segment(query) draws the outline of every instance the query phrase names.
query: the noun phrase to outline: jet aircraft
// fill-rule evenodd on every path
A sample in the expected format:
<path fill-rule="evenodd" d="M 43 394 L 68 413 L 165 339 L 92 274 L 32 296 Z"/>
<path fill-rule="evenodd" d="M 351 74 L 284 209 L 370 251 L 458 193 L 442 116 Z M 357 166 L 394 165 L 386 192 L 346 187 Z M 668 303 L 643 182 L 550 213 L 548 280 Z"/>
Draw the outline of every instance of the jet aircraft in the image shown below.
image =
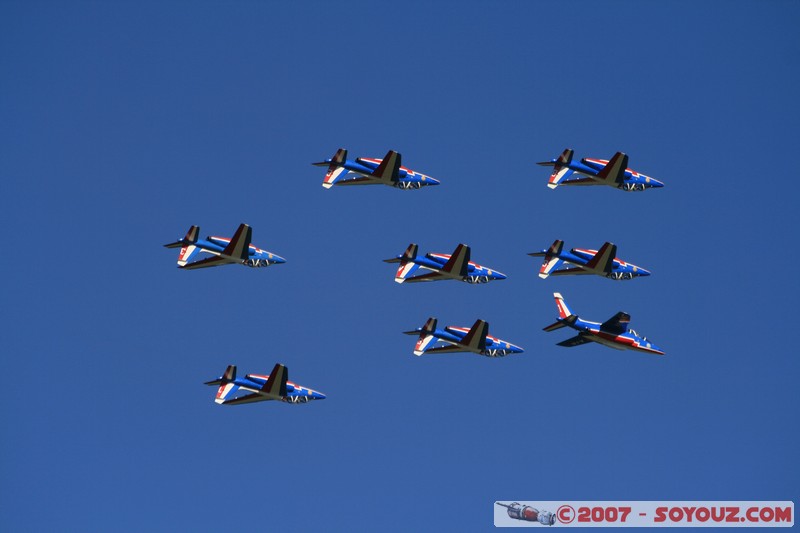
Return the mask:
<path fill-rule="evenodd" d="M 420 356 L 426 353 L 441 353 L 470 352 L 489 357 L 501 357 L 511 354 L 522 353 L 523 349 L 508 342 L 488 335 L 489 324 L 482 320 L 477 320 L 471 328 L 448 326 L 443 329 L 437 329 L 437 318 L 430 317 L 422 328 L 418 328 L 404 333 L 408 335 L 414 335 L 419 337 L 415 347 L 414 354 Z"/>
<path fill-rule="evenodd" d="M 549 178 L 548 187 L 554 189 L 560 185 L 590 186 L 595 185 L 606 185 L 626 191 L 643 191 L 649 188 L 659 188 L 665 186 L 662 182 L 628 168 L 628 156 L 621 152 L 617 152 L 610 161 L 599 159 L 584 158 L 579 162 L 572 162 L 574 150 L 566 149 L 557 159 L 536 163 L 542 166 L 553 166 L 554 170 Z M 575 173 L 584 177 L 571 177 Z"/>
<path fill-rule="evenodd" d="M 640 335 L 628 327 L 630 320 L 630 314 L 619 312 L 608 320 L 602 323 L 591 322 L 581 319 L 569 309 L 560 293 L 554 293 L 555 300 L 559 313 L 558 321 L 542 329 L 549 332 L 565 327 L 569 327 L 578 331 L 578 335 L 558 343 L 559 346 L 572 347 L 591 342 L 595 342 L 613 348 L 621 350 L 630 349 L 659 355 L 663 355 L 664 351 L 659 348 L 645 337 Z"/>
<path fill-rule="evenodd" d="M 175 242 L 163 245 L 168 248 L 181 248 L 177 263 L 180 269 L 196 269 L 237 263 L 252 267 L 265 267 L 286 262 L 284 258 L 251 245 L 252 228 L 246 224 L 240 224 L 232 239 L 222 237 L 210 236 L 205 239 L 198 239 L 200 230 L 199 226 L 191 226 L 185 237 Z M 196 255 L 201 252 L 205 252 L 213 256 L 192 262 Z"/>
<path fill-rule="evenodd" d="M 506 279 L 507 276 L 497 271 L 477 264 L 470 261 L 470 247 L 460 243 L 452 254 L 429 253 L 422 257 L 417 257 L 418 245 L 412 242 L 403 254 L 383 261 L 389 263 L 400 263 L 395 278 L 396 283 L 411 282 L 421 282 L 453 279 L 472 284 L 488 283 L 489 281 Z M 422 273 L 417 274 L 421 269 Z"/>
<path fill-rule="evenodd" d="M 243 378 L 236 378 L 236 365 L 229 365 L 222 376 L 205 384 L 211 386 L 218 386 L 215 402 L 219 404 L 230 405 L 272 400 L 295 404 L 304 403 L 327 398 L 324 394 L 288 381 L 288 370 L 283 364 L 276 364 L 269 375 L 248 374 Z M 248 392 L 248 394 L 234 396 L 240 390 Z"/>
<path fill-rule="evenodd" d="M 617 280 L 626 280 L 641 276 L 649 276 L 650 272 L 642 268 L 616 258 L 617 246 L 609 242 L 604 243 L 599 251 L 588 249 L 572 248 L 570 252 L 563 252 L 563 241 L 557 240 L 546 250 L 527 254 L 536 257 L 544 257 L 539 274 L 540 278 L 545 279 L 550 275 L 574 275 L 593 274 Z M 562 268 L 565 264 L 570 266 Z"/>
<path fill-rule="evenodd" d="M 337 185 L 367 185 L 382 184 L 406 190 L 441 184 L 438 180 L 401 166 L 401 155 L 394 151 L 389 151 L 383 159 L 359 158 L 352 160 L 347 160 L 347 150 L 339 149 L 331 159 L 311 164 L 315 166 L 327 166 L 328 170 L 321 186 L 328 188 Z"/>

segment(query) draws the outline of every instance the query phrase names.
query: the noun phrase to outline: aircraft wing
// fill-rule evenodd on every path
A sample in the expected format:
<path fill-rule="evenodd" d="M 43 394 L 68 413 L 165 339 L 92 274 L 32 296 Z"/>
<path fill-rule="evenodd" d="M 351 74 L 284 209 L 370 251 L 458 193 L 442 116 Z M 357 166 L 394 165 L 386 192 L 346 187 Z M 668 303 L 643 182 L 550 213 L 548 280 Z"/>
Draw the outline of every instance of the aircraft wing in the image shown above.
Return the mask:
<path fill-rule="evenodd" d="M 207 258 L 184 265 L 178 267 L 184 269 L 197 269 L 202 268 L 219 266 L 229 264 L 233 264 L 236 262 L 225 257 L 217 256 Z"/>
<path fill-rule="evenodd" d="M 334 184 L 338 186 L 351 185 L 365 185 L 380 184 L 380 182 L 374 178 L 367 176 L 357 172 L 350 171 L 350 172 L 337 180 Z M 357 177 L 347 178 L 350 174 Z"/>
<path fill-rule="evenodd" d="M 618 312 L 618 313 L 605 322 L 601 324 L 601 330 L 610 332 L 611 333 L 620 334 L 627 331 L 631 316 L 624 312 Z"/>
<path fill-rule="evenodd" d="M 597 174 L 597 179 L 607 185 L 616 186 L 623 182 L 625 171 L 627 169 L 628 161 L 628 156 L 621 152 L 617 152 L 601 171 Z"/>
<path fill-rule="evenodd" d="M 441 280 L 454 279 L 452 277 L 444 275 L 438 272 L 430 271 L 430 272 L 418 275 L 411 277 L 407 277 L 403 278 L 403 281 L 408 283 L 423 282 L 436 281 Z M 411 274 L 420 268 L 427 270 L 427 268 L 418 266 L 417 264 L 417 268 L 407 273 L 406 276 Z M 397 281 L 398 277 L 394 280 Z"/>
<path fill-rule="evenodd" d="M 606 242 L 594 256 L 585 266 L 587 268 L 598 274 L 610 273 L 613 268 L 613 262 L 616 256 L 617 246 L 609 242 Z"/>
<path fill-rule="evenodd" d="M 563 268 L 556 270 L 550 272 L 549 275 L 555 276 L 562 275 L 589 275 L 595 273 L 584 268 L 578 267 L 576 268 Z"/>
<path fill-rule="evenodd" d="M 463 278 L 467 275 L 470 258 L 470 247 L 463 244 L 459 244 L 449 259 L 442 268 L 443 271 L 452 274 L 456 274 Z"/>
<path fill-rule="evenodd" d="M 246 224 L 241 224 L 238 228 L 227 247 L 223 250 L 222 255 L 237 259 L 246 260 L 249 256 L 249 248 L 251 243 L 252 233 L 252 228 Z"/>
<path fill-rule="evenodd" d="M 461 339 L 461 345 L 464 346 L 473 351 L 483 351 L 486 347 L 486 341 L 489 329 L 488 323 L 479 319 L 474 324 L 467 334 Z"/>
<path fill-rule="evenodd" d="M 572 347 L 577 346 L 591 342 L 586 336 L 578 335 L 568 339 L 557 344 L 557 345 L 567 347 Z"/>
<path fill-rule="evenodd" d="M 286 396 L 287 392 L 288 370 L 284 365 L 278 363 L 275 366 L 269 376 L 269 378 L 262 387 L 260 392 L 267 395 L 273 399 L 280 399 Z"/>
<path fill-rule="evenodd" d="M 457 345 L 450 345 L 446 346 L 435 347 L 425 350 L 425 354 L 432 353 L 449 353 L 464 352 L 465 348 L 461 346 Z"/>
<path fill-rule="evenodd" d="M 218 403 L 225 405 L 230 405 L 249 403 L 272 400 L 275 399 L 260 393 L 251 393 L 222 401 Z"/>

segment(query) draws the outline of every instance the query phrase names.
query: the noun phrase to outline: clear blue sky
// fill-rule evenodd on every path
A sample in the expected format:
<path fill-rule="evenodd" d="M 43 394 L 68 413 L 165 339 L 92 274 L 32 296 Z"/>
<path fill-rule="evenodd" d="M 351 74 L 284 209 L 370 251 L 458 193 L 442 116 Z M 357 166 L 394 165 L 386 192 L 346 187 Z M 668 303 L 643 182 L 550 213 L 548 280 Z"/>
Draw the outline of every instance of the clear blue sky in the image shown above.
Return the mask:
<path fill-rule="evenodd" d="M 494 500 L 800 500 L 797 319 L 798 193 L 800 6 L 797 2 L 409 2 L 401 3 L 0 2 L 0 225 L 4 235 L 2 337 L 4 400 L 0 406 L 0 522 L 8 531 L 206 531 L 246 527 L 302 530 L 479 531 L 491 529 Z M 254 226 L 253 242 L 288 259 L 286 264 L 262 270 L 231 267 L 189 272 L 176 269 L 176 252 L 161 248 L 197 223 L 204 234 L 230 235 L 241 221 Z M 546 189 L 547 170 L 533 164 L 556 156 L 567 146 L 581 156 L 609 158 L 617 149 L 629 153 L 631 167 L 666 182 L 666 188 L 633 194 L 607 189 Z M 426 251 L 450 252 L 459 241 L 472 245 L 473 259 L 508 273 L 509 279 L 484 286 L 448 283 L 402 287 L 392 282 L 393 267 L 379 261 L 401 252 L 412 241 Z M 407 192 L 383 187 L 322 189 L 323 169 L 309 166 L 343 146 L 354 155 L 381 157 L 389 148 L 402 152 L 404 164 L 442 180 L 442 186 Z M 213 390 L 201 384 L 236 363 L 242 372 L 268 372 L 277 361 L 287 364 L 292 379 L 328 394 L 326 401 L 297 406 L 268 403 L 226 409 L 213 403 Z M 540 280 L 530 253 L 558 238 L 581 248 L 616 242 L 621 257 L 653 271 L 653 277 L 626 282 L 589 278 Z M 632 326 L 668 352 L 663 358 L 591 345 L 567 350 L 554 345 L 569 334 L 541 332 L 555 318 L 554 290 L 585 318 L 603 321 L 621 309 L 632 314 Z M 494 360 L 468 354 L 414 358 L 413 339 L 399 332 L 420 326 L 429 315 L 454 326 L 489 320 L 492 333 L 526 348 L 523 355 Z"/>

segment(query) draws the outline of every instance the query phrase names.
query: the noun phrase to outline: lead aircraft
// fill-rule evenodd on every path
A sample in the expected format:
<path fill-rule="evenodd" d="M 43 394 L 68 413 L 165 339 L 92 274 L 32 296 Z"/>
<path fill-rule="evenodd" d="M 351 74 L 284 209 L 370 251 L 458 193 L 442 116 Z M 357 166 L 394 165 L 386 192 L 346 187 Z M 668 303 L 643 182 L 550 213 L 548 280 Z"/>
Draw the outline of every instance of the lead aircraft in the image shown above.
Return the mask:
<path fill-rule="evenodd" d="M 340 148 L 331 159 L 311 164 L 315 166 L 327 166 L 328 170 L 322 184 L 323 188 L 330 188 L 335 185 L 370 185 L 381 184 L 406 190 L 441 184 L 438 180 L 401 166 L 401 155 L 394 151 L 389 151 L 383 159 L 359 158 L 352 160 L 347 160 L 347 150 Z"/>
<path fill-rule="evenodd" d="M 572 248 L 570 252 L 563 252 L 563 241 L 557 240 L 546 250 L 527 254 L 536 257 L 544 257 L 539 274 L 540 278 L 545 279 L 551 275 L 574 275 L 593 274 L 617 280 L 626 280 L 641 276 L 649 276 L 650 272 L 642 268 L 624 261 L 616 257 L 617 246 L 609 242 L 604 243 L 599 251 L 588 249 Z"/>
<path fill-rule="evenodd" d="M 506 279 L 507 276 L 495 270 L 470 262 L 470 247 L 460 243 L 452 254 L 445 254 L 429 253 L 421 257 L 417 257 L 418 245 L 412 242 L 403 254 L 383 261 L 389 263 L 400 263 L 395 278 L 396 283 L 435 281 L 453 279 L 472 284 L 488 283 L 489 281 Z"/>
<path fill-rule="evenodd" d="M 522 353 L 523 349 L 508 342 L 488 335 L 489 324 L 482 320 L 477 320 L 471 328 L 448 326 L 443 329 L 437 329 L 437 319 L 432 317 L 426 321 L 423 327 L 403 333 L 419 337 L 415 347 L 414 354 L 420 356 L 426 353 L 441 353 L 470 352 L 489 357 L 501 357 L 511 354 Z"/>
<path fill-rule="evenodd" d="M 599 185 L 606 185 L 626 191 L 643 191 L 649 188 L 659 188 L 665 186 L 662 182 L 628 168 L 628 155 L 618 151 L 610 160 L 584 158 L 577 162 L 572 161 L 574 150 L 567 148 L 558 158 L 548 161 L 536 163 L 542 166 L 550 166 L 555 167 L 546 185 L 553 190 L 560 185 L 588 186 Z M 574 173 L 583 177 L 572 177 Z"/>
<path fill-rule="evenodd" d="M 191 226 L 185 237 L 175 242 L 163 245 L 168 248 L 180 248 L 177 264 L 180 269 L 193 269 L 211 267 L 237 263 L 254 268 L 263 267 L 287 262 L 284 258 L 259 248 L 251 244 L 252 228 L 246 224 L 241 224 L 232 238 L 209 236 L 205 239 L 198 239 L 200 230 L 199 226 Z M 205 252 L 213 256 L 192 262 L 199 252 Z"/>
<path fill-rule="evenodd" d="M 237 369 L 236 365 L 229 365 L 222 376 L 205 384 L 211 386 L 218 386 L 215 402 L 224 405 L 232 405 L 273 400 L 296 404 L 325 399 L 325 395 L 319 392 L 288 381 L 288 370 L 283 364 L 276 364 L 271 373 L 267 375 L 248 374 L 243 378 L 237 378 L 236 373 Z M 241 390 L 248 392 L 247 394 L 236 396 L 236 393 Z"/>
<path fill-rule="evenodd" d="M 558 321 L 542 329 L 548 332 L 565 327 L 569 327 L 578 331 L 578 335 L 558 343 L 559 346 L 572 347 L 588 343 L 595 342 L 613 348 L 621 350 L 629 349 L 663 356 L 664 352 L 645 337 L 640 335 L 633 330 L 628 328 L 631 316 L 624 312 L 619 312 L 608 320 L 602 323 L 591 322 L 581 319 L 569 309 L 560 293 L 554 293 L 555 300 L 559 313 Z"/>

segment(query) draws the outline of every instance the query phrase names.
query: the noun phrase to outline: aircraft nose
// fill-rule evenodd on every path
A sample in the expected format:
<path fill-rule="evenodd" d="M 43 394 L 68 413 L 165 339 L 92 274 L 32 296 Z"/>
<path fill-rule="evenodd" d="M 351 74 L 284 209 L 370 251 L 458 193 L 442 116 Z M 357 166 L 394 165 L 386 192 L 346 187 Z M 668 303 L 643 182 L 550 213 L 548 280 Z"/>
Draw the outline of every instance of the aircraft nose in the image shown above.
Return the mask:
<path fill-rule="evenodd" d="M 494 272 L 495 279 L 500 280 L 508 279 L 506 275 L 499 272 Z"/>
<path fill-rule="evenodd" d="M 651 274 L 651 272 L 645 269 L 639 268 L 638 271 L 638 275 L 641 276 L 650 276 Z"/>
<path fill-rule="evenodd" d="M 276 264 L 281 264 L 286 263 L 286 260 L 283 258 L 274 254 L 273 254 L 271 260 L 270 258 L 270 262 L 272 262 Z"/>
<path fill-rule="evenodd" d="M 658 180 L 652 179 L 651 177 L 651 187 L 658 188 L 660 188 L 664 187 L 664 183 Z"/>
<path fill-rule="evenodd" d="M 316 399 L 325 399 L 326 397 L 326 395 L 318 392 L 314 392 L 312 396 Z"/>

